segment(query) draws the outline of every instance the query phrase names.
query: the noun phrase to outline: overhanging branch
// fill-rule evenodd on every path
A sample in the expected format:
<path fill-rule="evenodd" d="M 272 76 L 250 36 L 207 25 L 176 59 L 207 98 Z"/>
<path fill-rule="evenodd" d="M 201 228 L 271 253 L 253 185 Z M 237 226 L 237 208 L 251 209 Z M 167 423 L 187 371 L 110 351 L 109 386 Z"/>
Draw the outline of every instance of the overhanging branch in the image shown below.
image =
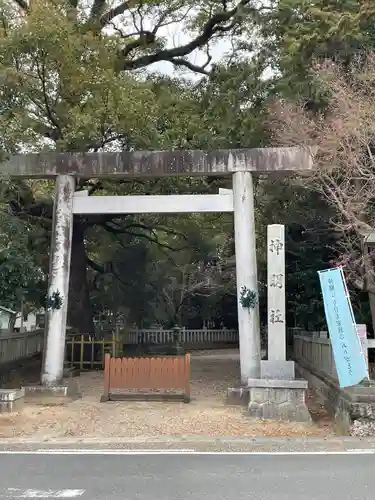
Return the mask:
<path fill-rule="evenodd" d="M 160 247 L 175 252 L 183 250 L 191 247 L 187 246 L 176 248 L 169 245 L 165 243 L 160 242 L 157 237 L 156 232 L 155 234 L 156 229 L 140 224 L 133 224 L 129 225 L 124 228 L 117 228 L 104 223 L 103 227 L 110 233 L 113 234 L 117 241 L 124 247 L 124 245 L 121 241 L 120 236 L 121 234 L 131 236 L 137 237 L 145 239 L 150 242 L 156 244 Z M 128 230 L 131 228 L 138 228 L 148 232 L 151 234 L 147 234 L 146 232 L 135 232 Z"/>
<path fill-rule="evenodd" d="M 160 50 L 151 54 L 141 56 L 132 60 L 124 60 L 123 65 L 123 70 L 131 70 L 143 68 L 156 62 L 163 61 L 168 61 L 173 62 L 173 60 L 185 57 L 195 50 L 206 45 L 209 40 L 217 33 L 221 33 L 230 30 L 236 24 L 233 19 L 241 9 L 249 4 L 250 0 L 241 0 L 234 8 L 229 11 L 222 11 L 212 16 L 204 25 L 199 35 L 188 43 L 181 46 L 169 49 Z M 230 21 L 232 21 L 228 26 L 222 25 Z M 127 54 L 127 48 L 124 49 L 126 56 Z"/>

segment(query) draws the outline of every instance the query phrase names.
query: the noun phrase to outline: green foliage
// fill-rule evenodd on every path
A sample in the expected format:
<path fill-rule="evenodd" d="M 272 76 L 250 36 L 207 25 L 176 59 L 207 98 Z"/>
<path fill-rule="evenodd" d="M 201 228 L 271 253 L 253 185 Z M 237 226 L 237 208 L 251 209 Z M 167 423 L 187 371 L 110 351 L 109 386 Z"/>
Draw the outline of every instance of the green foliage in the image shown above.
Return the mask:
<path fill-rule="evenodd" d="M 167 326 L 190 323 L 201 313 L 200 322 L 210 313 L 204 309 L 204 304 L 214 304 L 233 286 L 233 282 L 219 273 L 213 263 L 220 259 L 221 250 L 225 247 L 227 230 L 234 224 L 231 220 L 226 223 L 226 216 L 189 214 L 177 216 L 158 216 L 151 219 L 145 216 L 136 220 L 130 219 L 126 230 L 124 225 L 117 232 L 109 234 L 101 229 L 99 238 L 98 227 L 87 232 L 89 256 L 95 260 L 93 278 L 93 297 L 96 308 L 110 309 L 124 315 L 130 323 L 136 323 L 145 327 L 158 323 Z"/>
<path fill-rule="evenodd" d="M 264 126 L 266 108 L 265 104 L 270 92 L 270 83 L 261 80 L 263 68 L 259 62 L 238 61 L 216 67 L 210 78 L 199 83 L 196 92 L 201 105 L 203 130 L 201 134 L 201 139 L 197 146 L 201 148 L 234 148 L 259 147 L 267 145 L 268 141 L 267 131 Z"/>
<path fill-rule="evenodd" d="M 149 85 L 125 73 L 118 73 L 115 65 L 119 44 L 115 37 L 101 37 L 89 30 L 83 30 L 79 23 L 69 19 L 63 5 L 46 0 L 36 2 L 27 18 L 27 22 L 13 22 L 7 18 L 7 29 L 3 30 L 0 48 L 0 57 L 6 98 L 14 103 L 3 117 L 6 138 L 11 142 L 10 134 L 14 134 L 15 148 L 21 140 L 34 150 L 51 147 L 51 139 L 56 149 L 62 151 L 86 151 L 123 138 L 127 140 L 127 147 L 140 142 L 147 148 L 155 133 L 155 100 Z M 14 124 L 7 132 L 7 125 L 11 119 Z"/>
<path fill-rule="evenodd" d="M 317 271 L 331 267 L 331 261 L 337 257 L 337 235 L 330 225 L 330 220 L 334 213 L 332 209 L 323 198 L 313 191 L 308 189 L 297 179 L 290 178 L 276 183 L 269 180 L 261 181 L 257 187 L 257 219 L 259 235 L 257 239 L 259 255 L 259 281 L 265 284 L 267 279 L 266 258 L 266 224 L 284 224 L 286 229 L 285 234 L 286 266 L 286 295 L 287 325 L 296 326 L 314 329 L 322 328 L 325 324 L 324 312 Z M 265 300 L 266 288 L 262 288 L 260 302 L 261 317 L 266 321 Z"/>
<path fill-rule="evenodd" d="M 348 66 L 351 62 L 362 63 L 366 58 L 367 54 L 373 51 L 375 47 L 375 8 L 365 1 L 347 0 L 338 2 L 334 0 L 319 0 L 315 2 L 308 0 L 278 0 L 271 4 L 271 8 L 261 12 L 260 16 L 260 29 L 264 42 L 261 49 L 262 54 L 272 65 L 276 74 L 276 91 L 284 97 L 294 97 L 299 96 L 307 101 L 311 109 L 318 109 L 326 104 L 327 96 L 321 94 L 321 88 L 310 71 L 312 65 L 321 62 L 328 58 Z"/>
<path fill-rule="evenodd" d="M 258 298 L 257 294 L 254 290 L 250 290 L 248 287 L 244 286 L 241 288 L 240 295 L 240 303 L 243 308 L 254 309 L 258 302 Z"/>
<path fill-rule="evenodd" d="M 31 299 L 32 302 L 30 291 L 44 280 L 44 276 L 40 268 L 35 261 L 29 247 L 29 235 L 32 229 L 21 221 L 11 216 L 4 207 L 0 213 L 0 304 L 13 309 L 18 310 L 23 299 L 27 302 Z"/>
<path fill-rule="evenodd" d="M 268 62 L 273 70 L 270 93 L 279 96 L 281 103 L 286 99 L 300 102 L 306 111 L 316 113 L 327 109 L 332 97 L 314 69 L 327 59 L 339 63 L 347 76 L 361 68 L 375 49 L 375 7 L 367 2 L 346 0 L 340 2 L 321 0 L 314 2 L 310 0 L 278 0 L 258 11 L 257 21 L 262 39 L 258 54 L 259 59 Z M 346 236 L 332 227 L 331 222 L 337 218 L 335 208 L 331 206 L 316 193 L 305 189 L 310 184 L 304 180 L 296 183 L 285 181 L 277 186 L 261 185 L 258 194 L 259 204 L 258 219 L 260 227 L 273 221 L 286 224 L 287 302 L 288 324 L 320 329 L 325 323 L 317 271 L 331 266 L 331 260 L 336 260 L 341 237 L 345 246 Z M 361 294 L 353 294 L 354 306 L 360 316 L 368 318 L 368 298 Z M 261 262 L 260 281 L 265 281 L 265 265 Z M 265 241 L 259 240 L 262 248 Z M 264 318 L 266 312 L 260 308 Z"/>
<path fill-rule="evenodd" d="M 61 308 L 63 304 L 63 298 L 62 298 L 59 290 L 55 291 L 51 294 L 51 296 L 46 296 L 46 307 L 47 311 L 52 309 L 52 311 L 61 309 Z"/>

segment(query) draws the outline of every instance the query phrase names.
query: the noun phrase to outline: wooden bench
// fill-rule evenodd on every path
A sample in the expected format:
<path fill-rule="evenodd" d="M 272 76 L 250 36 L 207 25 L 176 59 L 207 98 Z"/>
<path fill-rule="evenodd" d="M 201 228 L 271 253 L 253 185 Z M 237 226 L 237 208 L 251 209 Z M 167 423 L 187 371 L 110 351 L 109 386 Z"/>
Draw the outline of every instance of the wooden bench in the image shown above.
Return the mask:
<path fill-rule="evenodd" d="M 186 354 L 182 356 L 148 357 L 125 358 L 112 358 L 108 353 L 105 358 L 104 377 L 104 391 L 101 401 L 138 400 L 181 400 L 185 402 L 190 402 L 190 354 Z"/>

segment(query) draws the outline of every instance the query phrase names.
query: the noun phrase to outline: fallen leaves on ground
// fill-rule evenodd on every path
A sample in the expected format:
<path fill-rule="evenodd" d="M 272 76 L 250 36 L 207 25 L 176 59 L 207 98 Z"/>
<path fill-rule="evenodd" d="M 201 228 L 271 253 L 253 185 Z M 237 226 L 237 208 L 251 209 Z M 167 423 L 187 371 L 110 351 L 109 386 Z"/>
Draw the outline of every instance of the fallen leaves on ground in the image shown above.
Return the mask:
<path fill-rule="evenodd" d="M 99 403 L 102 392 L 103 372 L 88 372 L 81 375 L 80 382 L 83 398 L 63 406 L 50 406 L 46 407 L 26 405 L 21 413 L 9 415 L 0 415 L 0 437 L 5 438 L 25 436 L 43 440 L 70 437 L 104 438 L 115 437 L 123 438 L 171 436 L 255 437 L 259 436 L 280 437 L 314 436 L 323 437 L 332 433 L 332 426 L 327 423 L 320 425 L 315 423 L 310 424 L 254 420 L 249 418 L 245 408 L 225 406 L 226 388 L 238 385 L 239 363 L 237 351 L 219 351 L 196 355 L 192 354 L 192 402 L 188 404 L 173 402 L 117 402 Z M 313 395 L 309 395 L 309 406 L 312 405 Z"/>

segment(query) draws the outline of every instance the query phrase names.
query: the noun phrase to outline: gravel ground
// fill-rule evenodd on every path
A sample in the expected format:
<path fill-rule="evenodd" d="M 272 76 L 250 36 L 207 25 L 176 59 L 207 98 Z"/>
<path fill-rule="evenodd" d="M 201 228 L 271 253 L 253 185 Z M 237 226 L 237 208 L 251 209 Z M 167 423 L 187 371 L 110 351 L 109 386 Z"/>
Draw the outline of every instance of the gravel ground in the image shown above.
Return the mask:
<path fill-rule="evenodd" d="M 224 405 L 226 388 L 238 385 L 239 364 L 238 351 L 212 351 L 192 354 L 192 401 L 188 404 L 179 403 L 141 402 L 117 402 L 99 403 L 102 392 L 103 372 L 84 372 L 79 379 L 83 398 L 63 406 L 40 406 L 26 405 L 20 414 L 0 415 L 0 438 L 26 436 L 41 440 L 72 437 L 77 438 L 104 438 L 117 437 L 122 438 L 168 436 L 178 437 L 185 436 L 204 436 L 249 437 L 266 436 L 270 437 L 287 436 L 295 437 L 302 436 L 326 437 L 333 434 L 331 425 L 314 401 L 310 393 L 308 400 L 316 421 L 314 424 L 285 423 L 250 419 L 242 407 L 229 407 Z"/>

